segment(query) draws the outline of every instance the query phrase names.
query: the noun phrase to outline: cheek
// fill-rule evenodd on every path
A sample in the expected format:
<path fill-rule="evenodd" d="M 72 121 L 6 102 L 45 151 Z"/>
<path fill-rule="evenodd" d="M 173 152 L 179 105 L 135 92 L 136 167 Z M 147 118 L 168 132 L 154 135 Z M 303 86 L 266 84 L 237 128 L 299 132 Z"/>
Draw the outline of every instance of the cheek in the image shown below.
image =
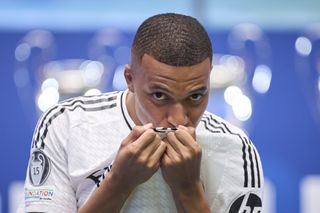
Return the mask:
<path fill-rule="evenodd" d="M 191 126 L 196 126 L 199 122 L 202 116 L 204 110 L 200 109 L 201 108 L 197 108 L 193 110 L 192 110 L 189 115 L 189 118 L 192 124 L 194 124 Z"/>
<path fill-rule="evenodd" d="M 204 100 L 202 104 L 188 111 L 191 113 L 189 113 L 189 117 L 192 123 L 196 125 L 198 124 L 203 114 L 206 109 L 208 101 L 208 99 Z"/>
<path fill-rule="evenodd" d="M 142 123 L 148 123 L 150 122 L 156 125 L 160 123 L 165 115 L 165 110 L 156 106 L 146 97 L 140 97 L 141 99 L 139 100 L 142 100 L 138 102 L 138 106 L 136 106 L 137 110 L 137 113 L 138 117 Z"/>

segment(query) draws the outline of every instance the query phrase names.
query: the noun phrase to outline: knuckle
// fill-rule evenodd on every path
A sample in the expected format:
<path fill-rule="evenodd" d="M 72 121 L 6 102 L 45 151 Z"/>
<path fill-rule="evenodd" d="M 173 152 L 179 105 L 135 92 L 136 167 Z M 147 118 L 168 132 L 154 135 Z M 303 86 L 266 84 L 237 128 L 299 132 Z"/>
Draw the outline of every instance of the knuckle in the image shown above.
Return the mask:
<path fill-rule="evenodd" d="M 163 152 L 166 150 L 167 146 L 166 142 L 164 142 L 160 141 L 160 143 L 159 148 L 163 150 Z"/>
<path fill-rule="evenodd" d="M 191 153 L 188 153 L 184 155 L 184 160 L 188 161 L 192 160 L 193 156 Z"/>
<path fill-rule="evenodd" d="M 195 154 L 201 154 L 202 150 L 201 146 L 199 145 L 201 144 L 195 143 L 192 149 L 192 150 L 194 153 Z"/>
<path fill-rule="evenodd" d="M 157 135 L 152 129 L 148 129 L 145 131 L 145 135 L 146 134 L 150 137 L 155 137 Z"/>
<path fill-rule="evenodd" d="M 195 128 L 191 127 L 189 127 L 189 131 L 191 135 L 195 138 L 196 137 L 196 133 Z"/>
<path fill-rule="evenodd" d="M 161 139 L 160 135 L 156 134 L 155 135 L 155 140 L 157 141 L 161 141 Z"/>
<path fill-rule="evenodd" d="M 134 134 L 138 134 L 138 133 L 140 129 L 140 127 L 139 126 L 135 126 L 132 130 L 133 135 Z"/>
<path fill-rule="evenodd" d="M 145 165 L 146 165 L 147 161 L 147 159 L 143 157 L 139 157 L 136 162 L 137 162 L 137 164 L 142 166 Z"/>
<path fill-rule="evenodd" d="M 181 135 L 183 132 L 183 130 L 179 129 L 178 129 L 174 132 L 176 136 L 177 135 Z"/>
<path fill-rule="evenodd" d="M 202 152 L 202 147 L 198 144 L 196 144 L 196 152 L 197 154 L 201 154 Z"/>
<path fill-rule="evenodd" d="M 128 147 L 128 151 L 127 152 L 129 156 L 133 157 L 138 155 L 138 149 L 134 146 L 132 145 Z"/>
<path fill-rule="evenodd" d="M 172 165 L 176 165 L 174 164 L 179 165 L 183 163 L 183 161 L 182 156 L 181 158 L 180 156 L 178 157 L 173 158 L 172 163 Z"/>
<path fill-rule="evenodd" d="M 141 126 L 135 126 L 132 130 L 133 134 L 135 135 L 139 135 L 146 130 L 145 129 L 145 128 Z M 147 131 L 150 130 L 152 129 L 147 129 Z"/>
<path fill-rule="evenodd" d="M 132 131 L 138 132 L 137 131 L 141 130 L 141 126 L 137 126 L 133 127 Z"/>
<path fill-rule="evenodd" d="M 132 129 L 131 134 L 131 136 L 134 137 L 138 137 L 139 136 L 141 131 L 139 127 L 137 126 L 136 126 Z"/>
<path fill-rule="evenodd" d="M 156 168 L 156 164 L 152 162 L 148 162 L 146 166 L 148 170 L 155 170 Z"/>
<path fill-rule="evenodd" d="M 155 134 L 153 130 L 149 129 L 145 130 L 145 132 L 143 134 L 144 138 L 146 138 L 148 140 L 153 140 L 155 136 Z"/>

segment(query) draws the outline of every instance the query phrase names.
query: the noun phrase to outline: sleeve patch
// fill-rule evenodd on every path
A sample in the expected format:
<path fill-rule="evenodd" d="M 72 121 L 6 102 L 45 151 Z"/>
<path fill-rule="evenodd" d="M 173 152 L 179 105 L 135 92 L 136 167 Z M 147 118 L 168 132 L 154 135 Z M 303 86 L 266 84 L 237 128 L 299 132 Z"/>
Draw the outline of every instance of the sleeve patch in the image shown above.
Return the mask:
<path fill-rule="evenodd" d="M 231 213 L 245 212 L 246 213 L 258 213 L 262 212 L 262 202 L 260 197 L 256 194 L 252 192 L 249 192 L 249 193 L 242 195 L 241 195 L 234 200 L 228 212 Z"/>
<path fill-rule="evenodd" d="M 32 151 L 32 152 L 29 164 L 29 174 L 30 182 L 35 186 L 40 186 L 45 183 L 50 173 L 51 167 L 51 163 L 49 159 L 45 154 L 44 152 L 39 149 L 36 149 Z"/>
<path fill-rule="evenodd" d="M 48 201 L 52 201 L 54 196 L 54 191 L 53 187 L 44 187 L 42 188 L 25 188 L 25 200 L 26 204 L 30 204 L 31 202 Z"/>

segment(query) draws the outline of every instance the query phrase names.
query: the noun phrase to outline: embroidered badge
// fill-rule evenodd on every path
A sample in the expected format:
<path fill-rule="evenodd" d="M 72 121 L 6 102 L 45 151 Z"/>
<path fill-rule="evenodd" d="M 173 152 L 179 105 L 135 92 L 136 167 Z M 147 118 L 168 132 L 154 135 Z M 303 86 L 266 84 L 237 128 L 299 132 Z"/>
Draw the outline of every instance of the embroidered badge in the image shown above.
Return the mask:
<path fill-rule="evenodd" d="M 37 149 L 32 152 L 32 153 L 29 165 L 29 176 L 31 183 L 35 186 L 39 186 L 43 184 L 45 182 L 49 175 L 51 167 L 51 163 L 49 159 L 41 150 Z"/>

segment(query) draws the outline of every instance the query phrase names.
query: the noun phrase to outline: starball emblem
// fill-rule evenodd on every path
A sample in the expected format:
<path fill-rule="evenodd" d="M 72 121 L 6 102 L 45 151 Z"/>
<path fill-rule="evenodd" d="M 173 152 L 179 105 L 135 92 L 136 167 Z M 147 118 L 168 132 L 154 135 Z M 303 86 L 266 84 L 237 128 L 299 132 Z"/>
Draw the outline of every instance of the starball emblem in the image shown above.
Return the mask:
<path fill-rule="evenodd" d="M 32 152 L 32 154 L 29 165 L 29 175 L 31 183 L 35 186 L 39 186 L 43 184 L 45 182 L 49 175 L 51 167 L 51 164 L 49 159 L 41 150 L 37 149 Z"/>

